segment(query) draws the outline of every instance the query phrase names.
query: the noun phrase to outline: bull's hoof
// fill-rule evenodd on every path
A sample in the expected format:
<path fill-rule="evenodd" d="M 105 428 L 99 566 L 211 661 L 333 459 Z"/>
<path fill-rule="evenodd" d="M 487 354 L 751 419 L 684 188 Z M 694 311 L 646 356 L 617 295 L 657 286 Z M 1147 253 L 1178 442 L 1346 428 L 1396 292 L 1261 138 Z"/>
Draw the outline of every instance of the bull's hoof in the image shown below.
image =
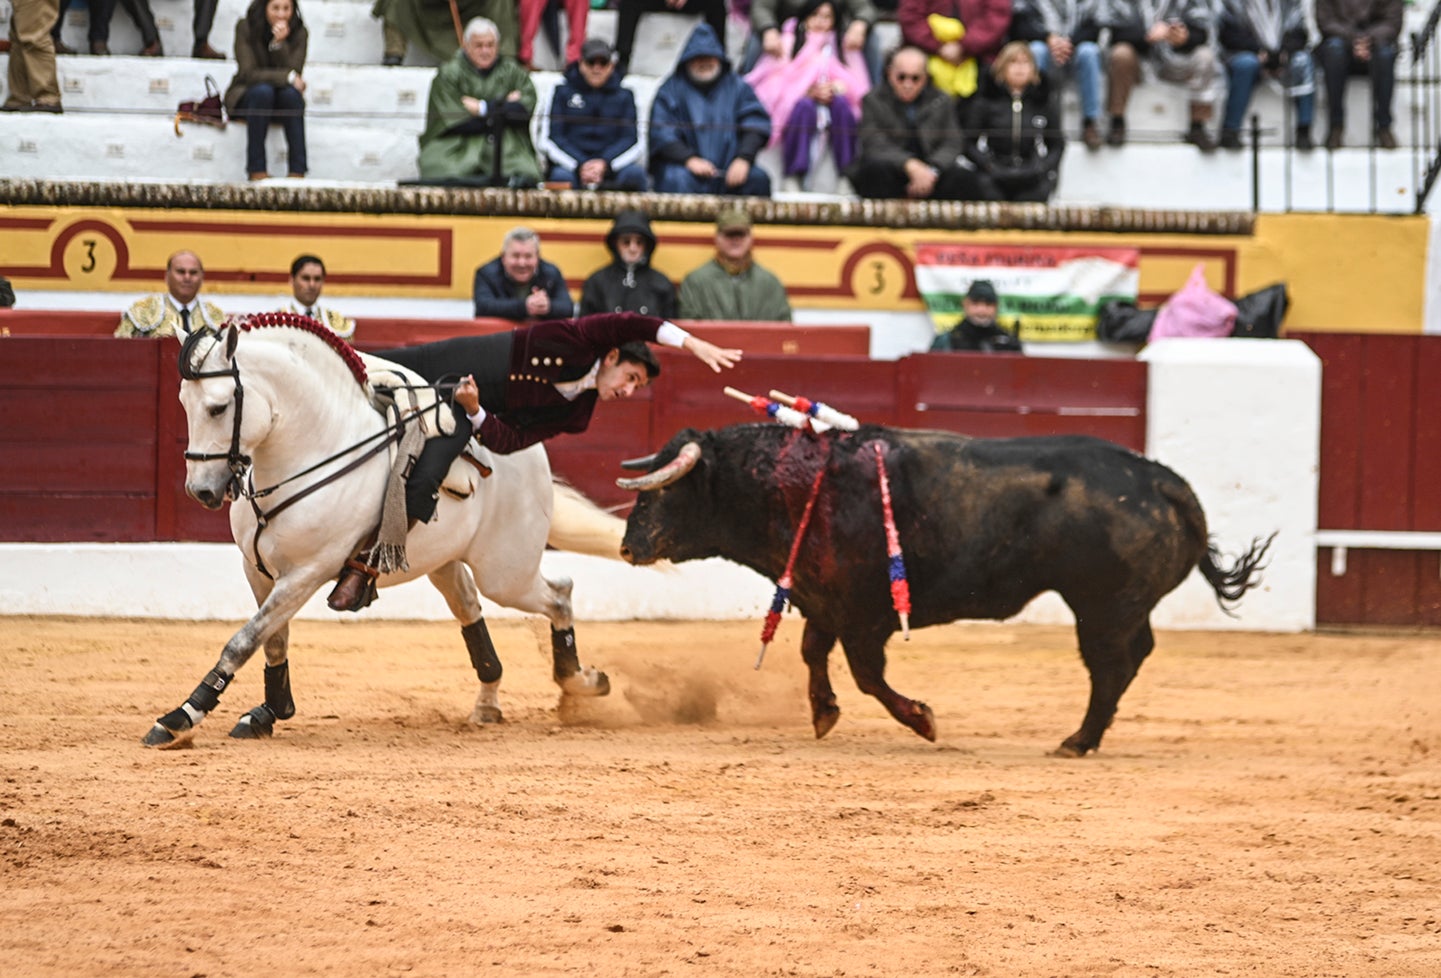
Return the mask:
<path fill-rule="evenodd" d="M 1084 757 L 1090 749 L 1084 746 L 1077 737 L 1067 738 L 1058 748 L 1051 752 L 1051 756 L 1071 759 Z"/>
<path fill-rule="evenodd" d="M 504 722 L 502 711 L 497 706 L 476 706 L 469 718 L 469 722 L 474 725 L 498 724 Z"/>
<path fill-rule="evenodd" d="M 172 731 L 157 721 L 142 740 L 142 745 L 159 749 L 179 749 L 193 746 L 194 728 L 181 731 Z"/>
<path fill-rule="evenodd" d="M 816 739 L 820 739 L 826 736 L 836 725 L 840 716 L 840 709 L 832 709 L 825 712 L 818 713 L 813 716 L 813 723 Z"/>
<path fill-rule="evenodd" d="M 931 742 L 935 742 L 937 735 L 933 711 L 928 705 L 915 700 L 912 705 L 912 714 L 907 723 L 916 733 Z"/>
<path fill-rule="evenodd" d="M 230 738 L 253 740 L 273 737 L 276 715 L 266 704 L 261 704 L 242 716 L 229 733 Z"/>
<path fill-rule="evenodd" d="M 566 677 L 555 677 L 557 683 L 566 695 L 597 697 L 608 695 L 610 691 L 610 684 L 607 674 L 587 665 L 578 672 Z"/>

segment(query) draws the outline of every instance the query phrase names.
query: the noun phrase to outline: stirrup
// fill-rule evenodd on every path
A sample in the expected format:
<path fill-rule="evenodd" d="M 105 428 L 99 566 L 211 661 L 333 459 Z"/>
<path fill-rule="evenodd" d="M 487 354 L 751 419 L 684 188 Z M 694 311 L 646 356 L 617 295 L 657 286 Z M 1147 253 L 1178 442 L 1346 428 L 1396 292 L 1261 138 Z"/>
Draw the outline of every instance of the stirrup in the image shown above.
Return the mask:
<path fill-rule="evenodd" d="M 376 581 L 379 575 L 378 570 L 359 560 L 352 558 L 347 560 L 336 585 L 327 599 L 327 604 L 332 610 L 358 612 L 372 603 L 378 596 Z"/>

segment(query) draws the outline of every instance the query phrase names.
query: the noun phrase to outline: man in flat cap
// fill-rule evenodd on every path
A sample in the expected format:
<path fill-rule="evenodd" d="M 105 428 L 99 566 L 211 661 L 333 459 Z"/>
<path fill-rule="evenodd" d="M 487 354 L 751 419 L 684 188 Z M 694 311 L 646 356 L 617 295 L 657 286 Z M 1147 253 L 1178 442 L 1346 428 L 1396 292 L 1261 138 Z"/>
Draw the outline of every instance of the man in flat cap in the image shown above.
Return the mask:
<path fill-rule="evenodd" d="M 722 212 L 716 221 L 716 256 L 690 273 L 682 280 L 679 304 L 680 319 L 695 319 L 771 321 L 791 321 L 792 314 L 784 286 L 774 274 L 754 261 L 753 254 L 753 229 L 749 214 L 741 208 L 731 208 Z"/>
<path fill-rule="evenodd" d="M 997 318 L 999 303 L 996 290 L 989 280 L 979 279 L 972 282 L 962 301 L 964 316 L 951 330 L 936 336 L 930 349 L 934 351 L 1022 352 L 1021 343 L 1016 336 L 999 325 Z"/>

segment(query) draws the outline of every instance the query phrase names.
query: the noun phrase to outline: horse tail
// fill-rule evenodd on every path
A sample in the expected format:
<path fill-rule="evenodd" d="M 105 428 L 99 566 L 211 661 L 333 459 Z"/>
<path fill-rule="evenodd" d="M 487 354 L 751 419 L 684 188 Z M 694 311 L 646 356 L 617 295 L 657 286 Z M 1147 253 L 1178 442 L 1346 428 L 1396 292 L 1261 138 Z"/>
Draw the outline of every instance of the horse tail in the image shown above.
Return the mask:
<path fill-rule="evenodd" d="M 1202 574 L 1217 595 L 1218 604 L 1228 615 L 1236 602 L 1248 591 L 1261 583 L 1261 571 L 1266 568 L 1265 559 L 1270 547 L 1277 534 L 1274 532 L 1266 538 L 1255 538 L 1248 549 L 1227 566 L 1223 562 L 1222 554 L 1214 542 L 1208 541 L 1206 552 L 1198 565 Z"/>
<path fill-rule="evenodd" d="M 553 509 L 547 542 L 553 549 L 620 560 L 620 549 L 626 525 L 624 521 L 598 506 L 573 487 L 557 479 L 552 479 L 553 497 Z"/>

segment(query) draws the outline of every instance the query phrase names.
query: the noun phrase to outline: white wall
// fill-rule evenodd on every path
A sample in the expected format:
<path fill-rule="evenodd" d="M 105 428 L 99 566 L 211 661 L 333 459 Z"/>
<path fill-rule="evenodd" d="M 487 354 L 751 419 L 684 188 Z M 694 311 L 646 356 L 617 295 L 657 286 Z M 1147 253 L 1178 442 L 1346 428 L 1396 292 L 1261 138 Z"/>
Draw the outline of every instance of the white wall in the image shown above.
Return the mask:
<path fill-rule="evenodd" d="M 1225 551 L 1236 552 L 1256 537 L 1279 530 L 1262 588 L 1245 596 L 1236 620 L 1222 615 L 1208 586 L 1197 573 L 1159 604 L 1152 623 L 1163 628 L 1295 631 L 1314 627 L 1315 543 L 1319 445 L 1320 363 L 1299 341 L 1233 340 L 1166 340 L 1149 346 L 1142 358 L 1150 364 L 1147 441 L 1150 454 L 1188 478 L 1205 507 L 1211 531 Z M 0 544 L 0 610 L 9 615 L 47 614 L 243 620 L 254 611 L 235 547 L 217 544 Z M 546 573 L 573 577 L 578 620 L 681 619 L 755 619 L 758 629 L 774 587 L 752 572 L 722 561 L 697 562 L 662 571 L 550 551 L 545 557 Z M 444 620 L 450 616 L 438 595 L 423 581 L 382 592 L 380 601 L 359 616 L 333 614 L 318 594 L 301 613 L 300 618 L 378 618 Z M 1035 600 L 1016 620 L 1037 623 L 1071 623 L 1072 615 L 1054 594 Z M 487 605 L 488 613 L 503 617 L 510 612 Z"/>

